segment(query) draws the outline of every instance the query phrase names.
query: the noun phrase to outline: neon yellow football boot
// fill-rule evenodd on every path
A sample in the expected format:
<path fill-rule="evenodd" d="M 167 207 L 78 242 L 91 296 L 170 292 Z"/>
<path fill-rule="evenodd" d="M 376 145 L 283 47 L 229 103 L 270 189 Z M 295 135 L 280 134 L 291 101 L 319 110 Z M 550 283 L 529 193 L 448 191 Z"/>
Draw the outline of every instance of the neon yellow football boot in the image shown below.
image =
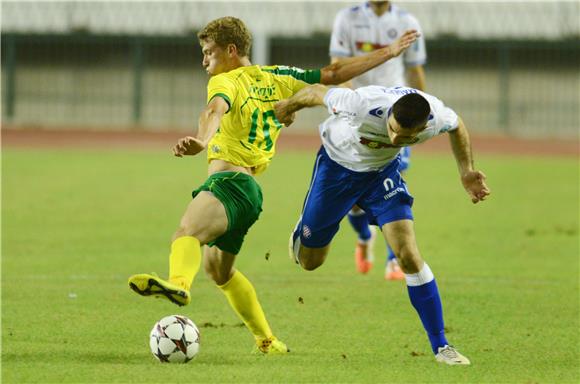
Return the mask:
<path fill-rule="evenodd" d="M 181 287 L 160 278 L 154 274 L 137 274 L 129 277 L 128 283 L 130 288 L 141 296 L 149 296 L 165 298 L 170 301 L 179 306 L 183 306 L 189 304 L 191 300 L 190 293 Z"/>
<path fill-rule="evenodd" d="M 256 343 L 258 351 L 264 354 L 269 355 L 276 355 L 285 354 L 291 351 L 288 348 L 283 342 L 279 340 L 274 336 L 263 339 L 257 339 Z"/>

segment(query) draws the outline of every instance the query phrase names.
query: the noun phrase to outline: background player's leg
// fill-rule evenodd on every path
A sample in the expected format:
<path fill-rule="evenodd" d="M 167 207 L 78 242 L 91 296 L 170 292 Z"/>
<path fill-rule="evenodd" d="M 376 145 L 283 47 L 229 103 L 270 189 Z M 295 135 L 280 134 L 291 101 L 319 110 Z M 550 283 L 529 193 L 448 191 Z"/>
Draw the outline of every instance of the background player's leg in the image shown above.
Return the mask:
<path fill-rule="evenodd" d="M 374 240 L 376 236 L 376 229 L 370 226 L 366 213 L 356 205 L 348 212 L 348 219 L 352 227 L 358 235 L 357 243 L 355 247 L 355 264 L 358 272 L 365 274 L 369 272 L 372 266 L 374 259 L 373 249 L 374 245 Z"/>
<path fill-rule="evenodd" d="M 370 227 L 366 214 L 362 209 L 355 205 L 351 209 L 348 214 L 348 218 L 351 225 L 354 230 L 357 234 L 359 240 L 364 242 L 369 240 L 371 236 Z"/>
<path fill-rule="evenodd" d="M 400 280 L 404 280 L 405 276 L 402 270 L 399 266 L 394 252 L 388 242 L 385 242 L 387 247 L 388 255 L 385 265 L 385 279 L 391 281 Z"/>

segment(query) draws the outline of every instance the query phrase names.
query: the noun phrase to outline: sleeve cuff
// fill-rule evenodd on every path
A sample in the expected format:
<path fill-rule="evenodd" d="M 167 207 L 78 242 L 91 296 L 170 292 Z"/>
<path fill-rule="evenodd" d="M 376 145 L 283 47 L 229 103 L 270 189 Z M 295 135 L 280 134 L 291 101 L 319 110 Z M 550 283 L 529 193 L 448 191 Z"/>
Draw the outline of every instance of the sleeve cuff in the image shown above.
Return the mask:
<path fill-rule="evenodd" d="M 329 88 L 323 99 L 323 104 L 324 102 L 325 106 L 328 106 L 328 99 L 330 96 L 337 88 L 333 87 L 331 88 Z"/>
<path fill-rule="evenodd" d="M 225 101 L 228 105 L 228 109 L 226 113 L 231 109 L 231 101 L 228 96 L 223 93 L 216 93 L 209 99 L 208 103 L 216 97 L 220 97 L 225 100 Z"/>

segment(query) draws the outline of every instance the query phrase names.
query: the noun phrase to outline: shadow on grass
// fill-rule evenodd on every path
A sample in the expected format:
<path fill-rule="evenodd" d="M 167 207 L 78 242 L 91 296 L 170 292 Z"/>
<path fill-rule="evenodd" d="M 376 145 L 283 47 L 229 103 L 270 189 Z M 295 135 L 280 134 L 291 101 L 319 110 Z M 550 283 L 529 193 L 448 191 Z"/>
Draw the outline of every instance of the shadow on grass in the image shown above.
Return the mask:
<path fill-rule="evenodd" d="M 143 364 L 154 357 L 141 353 L 125 354 L 119 353 L 91 351 L 83 351 L 69 350 L 65 351 L 54 350 L 56 351 L 20 352 L 8 352 L 4 351 L 2 355 L 2 363 L 7 364 L 14 362 L 21 362 L 25 361 L 29 363 L 77 363 L 97 364 L 101 363 L 108 364 Z"/>
<path fill-rule="evenodd" d="M 159 363 L 150 353 L 128 353 L 100 351 L 54 350 L 56 351 L 20 352 L 8 352 L 4 351 L 2 354 L 2 362 L 5 369 L 12 363 L 19 363 L 26 362 L 27 364 L 42 363 L 69 365 L 69 364 L 106 365 L 116 364 L 129 365 L 156 365 L 167 366 L 175 364 L 167 364 Z M 202 357 L 198 356 L 191 363 L 215 366 L 216 365 L 224 365 L 226 366 L 239 364 L 239 359 L 235 359 L 233 355 L 231 359 L 224 358 L 224 356 L 205 353 Z"/>

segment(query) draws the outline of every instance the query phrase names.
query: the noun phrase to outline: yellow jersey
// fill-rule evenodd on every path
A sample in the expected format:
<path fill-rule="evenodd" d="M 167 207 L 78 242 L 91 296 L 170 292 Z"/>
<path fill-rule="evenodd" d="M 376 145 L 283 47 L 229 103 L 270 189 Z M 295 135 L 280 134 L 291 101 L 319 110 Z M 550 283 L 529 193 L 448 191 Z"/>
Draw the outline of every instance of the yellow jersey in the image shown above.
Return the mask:
<path fill-rule="evenodd" d="M 276 118 L 274 112 L 274 104 L 279 101 L 290 97 L 309 84 L 320 83 L 320 70 L 303 70 L 298 68 L 282 66 L 261 66 L 256 65 L 242 67 L 211 77 L 208 84 L 208 103 L 215 97 L 222 97 L 229 105 L 228 111 L 222 118 L 219 129 L 209 143 L 207 148 L 208 162 L 214 159 L 221 159 L 236 165 L 253 168 L 255 174 L 259 174 L 266 169 L 274 154 L 276 141 L 283 126 Z"/>

